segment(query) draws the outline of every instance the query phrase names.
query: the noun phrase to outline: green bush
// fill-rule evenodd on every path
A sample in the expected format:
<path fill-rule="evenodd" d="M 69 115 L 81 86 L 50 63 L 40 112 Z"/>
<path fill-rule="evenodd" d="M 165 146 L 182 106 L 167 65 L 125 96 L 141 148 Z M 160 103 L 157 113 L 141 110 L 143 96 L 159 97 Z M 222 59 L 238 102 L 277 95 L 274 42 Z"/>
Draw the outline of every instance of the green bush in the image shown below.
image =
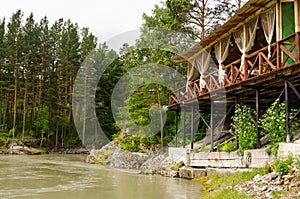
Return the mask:
<path fill-rule="evenodd" d="M 270 135 L 271 146 L 265 151 L 270 155 L 271 154 L 272 154 L 276 156 L 277 154 L 278 147 L 280 142 L 284 142 L 286 139 L 286 129 L 285 108 L 285 104 L 280 102 L 278 98 L 267 110 L 265 114 L 263 115 L 259 121 L 260 126 L 266 133 Z M 290 130 L 291 134 L 298 128 L 298 124 L 292 124 Z M 291 119 L 297 110 L 292 110 L 290 116 Z"/>
<path fill-rule="evenodd" d="M 269 146 L 266 150 L 266 152 L 269 156 L 272 155 L 277 156 L 279 145 L 278 141 L 277 143 L 274 143 Z"/>
<path fill-rule="evenodd" d="M 139 146 L 140 142 L 139 138 L 138 138 L 134 136 L 130 137 L 127 137 L 125 138 L 121 141 L 122 145 L 122 149 L 127 150 L 125 151 L 136 152 L 140 151 L 140 150 Z"/>
<path fill-rule="evenodd" d="M 202 143 L 199 147 L 197 151 L 199 152 L 203 152 L 208 151 L 208 146 L 204 143 Z"/>
<path fill-rule="evenodd" d="M 246 106 L 240 105 L 236 105 L 235 109 L 235 113 L 233 117 L 232 118 L 233 122 L 231 125 L 231 132 L 235 135 L 236 135 L 239 145 L 239 149 L 238 150 L 240 154 L 243 154 L 243 151 L 249 149 L 254 149 L 256 144 L 256 130 L 254 118 L 254 111 L 250 108 Z"/>
<path fill-rule="evenodd" d="M 0 147 L 3 146 L 7 145 L 8 141 L 8 139 L 4 137 L 0 137 Z"/>
<path fill-rule="evenodd" d="M 277 164 L 276 170 L 279 174 L 281 177 L 288 174 L 291 170 L 290 164 L 289 160 L 281 160 L 280 162 L 279 160 L 278 166 Z"/>
<path fill-rule="evenodd" d="M 223 145 L 219 143 L 218 144 L 217 142 L 216 148 L 219 153 L 221 151 L 223 147 Z"/>
<path fill-rule="evenodd" d="M 298 173 L 300 173 L 300 158 L 298 157 L 295 163 L 295 165 L 296 165 L 298 169 Z"/>
<path fill-rule="evenodd" d="M 265 132 L 269 134 L 270 136 L 271 142 L 272 144 L 280 142 L 284 142 L 286 138 L 286 134 L 285 127 L 286 123 L 285 118 L 285 104 L 279 102 L 278 98 L 271 106 L 262 117 L 259 122 L 260 123 L 260 127 L 265 130 Z"/>
<path fill-rule="evenodd" d="M 225 144 L 224 145 L 223 150 L 226 152 L 231 152 L 235 150 L 235 148 L 231 140 L 230 142 L 229 142 Z"/>

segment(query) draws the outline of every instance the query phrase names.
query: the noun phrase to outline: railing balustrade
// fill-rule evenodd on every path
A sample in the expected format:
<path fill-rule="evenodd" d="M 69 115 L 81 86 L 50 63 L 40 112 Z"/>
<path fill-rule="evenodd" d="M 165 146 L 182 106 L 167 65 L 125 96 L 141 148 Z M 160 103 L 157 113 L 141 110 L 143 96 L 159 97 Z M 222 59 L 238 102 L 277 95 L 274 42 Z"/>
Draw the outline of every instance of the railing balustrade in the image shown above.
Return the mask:
<path fill-rule="evenodd" d="M 264 47 L 259 50 L 248 55 L 246 55 L 246 59 L 244 67 L 244 73 L 241 73 L 239 69 L 241 64 L 241 58 L 223 67 L 226 73 L 224 81 L 221 85 L 218 81 L 218 69 L 208 74 L 203 77 L 206 83 L 205 88 L 200 89 L 199 83 L 199 79 L 188 83 L 186 87 L 181 88 L 174 92 L 170 93 L 169 105 L 173 105 L 184 102 L 184 101 L 199 97 L 199 96 L 217 89 L 224 87 L 233 85 L 254 77 L 262 75 L 289 65 L 296 64 L 300 62 L 300 31 L 287 37 L 280 41 L 271 44 L 271 55 L 268 59 L 268 46 Z"/>

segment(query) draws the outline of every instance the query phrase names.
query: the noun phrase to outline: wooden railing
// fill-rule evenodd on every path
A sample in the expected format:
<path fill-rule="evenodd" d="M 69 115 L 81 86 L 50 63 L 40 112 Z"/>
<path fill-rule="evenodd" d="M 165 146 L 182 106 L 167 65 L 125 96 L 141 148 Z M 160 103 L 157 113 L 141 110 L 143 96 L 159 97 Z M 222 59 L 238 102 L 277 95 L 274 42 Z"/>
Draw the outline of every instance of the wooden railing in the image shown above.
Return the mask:
<path fill-rule="evenodd" d="M 270 58 L 268 58 L 268 47 L 265 47 L 249 55 L 246 55 L 244 69 L 244 73 L 242 74 L 239 69 L 241 65 L 241 59 L 235 61 L 224 67 L 223 68 L 226 72 L 225 80 L 224 82 L 224 86 L 230 86 L 250 78 L 253 77 L 264 74 L 273 70 L 276 69 L 277 65 L 276 66 L 277 52 L 276 43 L 271 44 L 271 51 L 272 53 Z"/>
<path fill-rule="evenodd" d="M 268 59 L 268 46 L 264 47 L 257 51 L 245 56 L 244 69 L 244 73 L 241 73 L 239 69 L 241 65 L 241 58 L 223 67 L 226 72 L 224 82 L 220 84 L 218 80 L 218 71 L 216 65 L 216 70 L 206 75 L 202 78 L 205 80 L 206 84 L 205 88 L 200 89 L 199 84 L 199 79 L 193 82 L 189 82 L 187 86 L 179 89 L 177 91 L 170 93 L 170 98 L 169 105 L 174 105 L 197 97 L 201 95 L 219 88 L 233 85 L 254 77 L 265 74 L 278 69 L 300 62 L 300 32 L 291 35 L 278 42 L 271 44 L 271 55 Z"/>

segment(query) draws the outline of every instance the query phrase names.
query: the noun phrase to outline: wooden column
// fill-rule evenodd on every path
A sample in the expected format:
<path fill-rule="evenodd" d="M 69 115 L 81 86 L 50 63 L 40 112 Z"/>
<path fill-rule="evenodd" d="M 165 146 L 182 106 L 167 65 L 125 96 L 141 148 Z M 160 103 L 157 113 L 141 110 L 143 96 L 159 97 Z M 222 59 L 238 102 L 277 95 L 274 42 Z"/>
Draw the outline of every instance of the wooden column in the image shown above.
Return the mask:
<path fill-rule="evenodd" d="M 300 60 L 300 40 L 299 33 L 297 32 L 295 33 L 296 47 L 296 62 L 299 62 Z"/>
<path fill-rule="evenodd" d="M 210 137 L 211 147 L 210 151 L 213 151 L 214 147 L 213 135 L 214 133 L 214 102 L 212 99 L 211 104 L 211 115 L 210 128 L 211 126 L 210 131 Z"/>
<path fill-rule="evenodd" d="M 185 143 L 186 139 L 185 135 L 186 137 L 185 132 L 185 127 L 186 113 L 184 109 L 183 113 L 183 117 L 182 126 L 183 130 L 182 128 L 183 134 L 183 148 L 185 148 Z"/>
<path fill-rule="evenodd" d="M 194 149 L 194 141 L 193 143 L 194 135 L 194 106 L 192 106 L 191 111 L 191 132 L 190 136 L 191 140 L 191 149 Z"/>
<path fill-rule="evenodd" d="M 178 146 L 178 118 L 179 116 L 178 111 L 175 111 L 175 134 L 176 132 L 175 137 L 175 145 L 177 149 Z"/>
<path fill-rule="evenodd" d="M 235 106 L 240 103 L 240 100 L 239 96 L 236 96 L 235 101 Z M 238 135 L 235 136 L 237 136 L 236 139 L 236 144 L 237 142 L 236 147 L 237 148 L 239 148 L 239 142 Z"/>
<path fill-rule="evenodd" d="M 289 110 L 289 91 L 288 80 L 285 80 L 285 97 L 286 113 L 286 142 L 290 142 L 290 133 L 289 118 L 290 113 Z"/>
<path fill-rule="evenodd" d="M 256 128 L 256 147 L 258 150 L 261 146 L 260 139 L 260 129 L 258 124 L 260 116 L 260 93 L 259 89 L 256 89 L 256 120 L 255 124 Z"/>

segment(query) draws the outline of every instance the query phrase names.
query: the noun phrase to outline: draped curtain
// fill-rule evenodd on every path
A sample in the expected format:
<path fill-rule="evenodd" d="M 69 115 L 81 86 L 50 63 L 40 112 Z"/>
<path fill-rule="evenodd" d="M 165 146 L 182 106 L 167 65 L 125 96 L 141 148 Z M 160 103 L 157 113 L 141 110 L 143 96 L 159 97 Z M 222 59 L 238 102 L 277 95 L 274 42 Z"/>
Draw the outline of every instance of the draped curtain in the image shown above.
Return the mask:
<path fill-rule="evenodd" d="M 226 59 L 228 55 L 228 54 L 230 39 L 231 36 L 229 36 L 227 37 L 222 39 L 216 43 L 214 47 L 215 47 L 215 54 L 218 61 L 219 67 L 219 82 L 220 84 L 224 82 L 225 72 L 223 69 L 223 63 Z"/>
<path fill-rule="evenodd" d="M 210 54 L 210 50 L 212 49 L 208 49 L 207 51 L 205 50 L 195 57 L 192 63 L 193 63 L 194 67 L 196 67 L 198 70 L 200 74 L 200 78 L 199 85 L 201 89 L 204 88 L 205 88 L 206 83 L 204 79 L 203 78 L 204 74 L 207 70 L 209 67 L 209 61 L 211 57 Z"/>
<path fill-rule="evenodd" d="M 189 63 L 187 70 L 187 77 L 189 78 L 187 78 L 189 82 L 191 82 L 197 79 L 198 79 L 200 74 L 199 73 L 195 67 L 190 64 Z"/>
<path fill-rule="evenodd" d="M 239 28 L 233 34 L 235 41 L 239 49 L 242 54 L 241 63 L 240 69 L 239 69 L 242 74 L 244 74 L 244 70 L 245 58 L 246 53 L 250 50 L 254 43 L 256 33 L 256 29 L 258 20 L 258 16 L 247 23 L 243 25 Z"/>
<path fill-rule="evenodd" d="M 268 58 L 272 57 L 271 56 L 271 44 L 274 31 L 275 17 L 275 6 L 272 6 L 272 7 L 260 15 L 262 25 L 264 32 L 265 37 L 268 44 Z"/>

